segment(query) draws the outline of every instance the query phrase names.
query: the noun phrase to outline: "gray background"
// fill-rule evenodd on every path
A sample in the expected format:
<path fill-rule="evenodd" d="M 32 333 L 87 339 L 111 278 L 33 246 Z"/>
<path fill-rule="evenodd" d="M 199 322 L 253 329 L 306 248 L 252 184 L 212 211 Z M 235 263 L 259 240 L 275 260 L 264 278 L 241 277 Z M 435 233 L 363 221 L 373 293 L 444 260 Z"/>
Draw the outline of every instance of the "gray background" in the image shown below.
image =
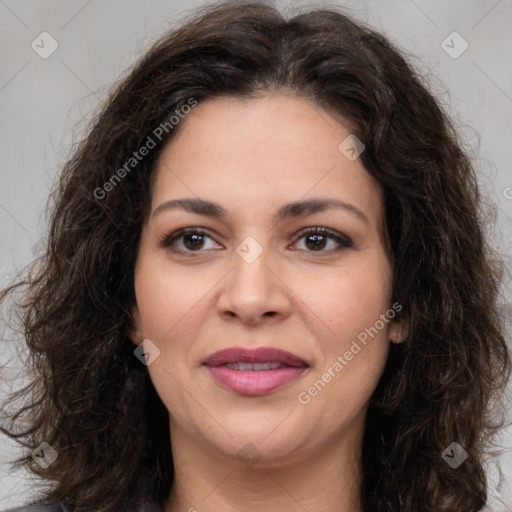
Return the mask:
<path fill-rule="evenodd" d="M 0 149 L 0 225 L 2 242 L 0 252 L 0 287 L 4 286 L 37 254 L 44 236 L 46 218 L 43 211 L 49 190 L 59 170 L 70 154 L 72 141 L 78 139 L 91 115 L 123 72 L 161 34 L 191 9 L 205 3 L 200 1 L 84 0 L 0 0 Z M 339 0 L 336 4 L 345 6 L 354 16 L 380 29 L 410 55 L 413 62 L 426 75 L 431 87 L 449 111 L 463 135 L 478 168 L 483 191 L 496 206 L 497 228 L 490 234 L 510 267 L 512 256 L 512 172 L 510 168 L 512 143 L 512 0 L 395 0 L 347 1 Z M 11 471 L 6 461 L 19 453 L 4 437 L 0 437 L 0 510 L 28 501 L 37 482 L 24 473 Z M 488 463 L 493 499 L 487 510 L 512 511 L 512 431 L 509 427 L 500 438 L 506 453 Z M 57 41 L 58 49 L 44 60 L 30 45 L 43 32 L 48 32 Z M 504 288 L 504 300 L 511 312 L 512 282 L 507 278 Z M 0 363 L 15 353 L 12 345 L 2 344 Z M 287 13 L 291 3 L 274 2 Z M 318 3 L 293 2 L 294 7 L 324 4 Z M 499 484 L 497 461 L 501 464 L 503 476 Z M 9 384 L 0 382 L 2 394 L 8 390 Z M 469 48 L 458 56 L 465 39 Z M 45 49 L 51 48 L 49 39 L 45 39 Z M 16 372 L 14 360 L 9 367 Z"/>

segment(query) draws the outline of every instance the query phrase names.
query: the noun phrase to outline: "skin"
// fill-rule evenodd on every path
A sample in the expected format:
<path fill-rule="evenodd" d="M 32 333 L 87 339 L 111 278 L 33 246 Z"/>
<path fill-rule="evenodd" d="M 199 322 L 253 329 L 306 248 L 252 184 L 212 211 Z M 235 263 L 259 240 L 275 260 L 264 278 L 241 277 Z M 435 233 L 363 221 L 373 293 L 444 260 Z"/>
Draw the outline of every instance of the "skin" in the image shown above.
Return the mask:
<path fill-rule="evenodd" d="M 281 92 L 243 100 L 227 97 L 208 100 L 195 107 L 180 124 L 178 132 L 160 154 L 153 182 L 151 213 L 143 227 L 135 273 L 136 304 L 133 309 L 133 343 L 149 338 L 161 353 L 148 367 L 153 384 L 168 410 L 176 477 L 165 505 L 166 512 L 191 511 L 295 511 L 314 510 L 320 512 L 360 511 L 361 449 L 367 403 L 382 374 L 391 341 L 399 344 L 404 336 L 402 323 L 390 321 L 322 390 L 305 405 L 296 396 L 307 389 L 350 348 L 352 341 L 391 307 L 392 270 L 384 248 L 382 189 L 358 159 L 350 162 L 337 147 L 351 133 L 328 113 L 307 101 Z M 295 353 L 310 365 L 300 377 L 263 396 L 243 396 L 218 386 L 202 361 L 216 351 L 235 346 L 253 347 L 272 346 Z M 283 204 L 312 198 L 340 200 L 358 207 L 368 221 L 345 209 L 331 209 L 277 221 L 274 215 Z M 152 214 L 163 202 L 181 198 L 199 198 L 217 203 L 228 212 L 223 219 L 173 208 Z M 324 225 L 352 242 L 348 248 L 328 239 L 317 248 L 309 236 L 297 235 L 301 229 Z M 168 235 L 191 225 L 209 232 L 194 245 L 187 236 L 174 241 L 175 252 L 161 243 Z M 263 252 L 249 264 L 235 250 L 247 236 L 254 237 Z M 255 454 L 249 462 L 238 454 L 241 449 Z"/>

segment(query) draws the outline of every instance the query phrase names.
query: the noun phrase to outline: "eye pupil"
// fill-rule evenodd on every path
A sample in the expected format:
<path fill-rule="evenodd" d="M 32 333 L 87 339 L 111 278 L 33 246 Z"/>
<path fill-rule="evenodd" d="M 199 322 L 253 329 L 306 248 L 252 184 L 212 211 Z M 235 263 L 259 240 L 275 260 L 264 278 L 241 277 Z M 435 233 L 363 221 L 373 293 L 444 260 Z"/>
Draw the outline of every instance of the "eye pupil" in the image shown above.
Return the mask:
<path fill-rule="evenodd" d="M 308 235 L 306 244 L 311 250 L 311 248 L 316 249 L 325 247 L 325 237 L 322 235 L 313 234 L 313 235 Z M 312 240 L 314 240 L 313 244 L 311 246 L 308 242 Z"/>
<path fill-rule="evenodd" d="M 203 237 L 203 235 L 197 234 L 185 234 L 183 237 L 184 245 L 188 248 L 197 248 L 201 247 L 204 242 Z M 191 245 L 187 242 L 192 241 Z"/>

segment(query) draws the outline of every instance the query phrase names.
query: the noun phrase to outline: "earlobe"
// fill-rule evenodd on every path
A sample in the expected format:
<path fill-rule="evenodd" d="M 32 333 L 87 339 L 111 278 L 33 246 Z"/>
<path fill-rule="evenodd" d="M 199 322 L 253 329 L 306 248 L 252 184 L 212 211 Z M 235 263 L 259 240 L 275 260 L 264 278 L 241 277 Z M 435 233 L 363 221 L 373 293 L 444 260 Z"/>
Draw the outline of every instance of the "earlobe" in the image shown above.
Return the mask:
<path fill-rule="evenodd" d="M 133 343 L 138 346 L 142 343 L 143 339 L 141 324 L 140 318 L 140 314 L 137 306 L 133 305 L 130 309 L 131 313 L 131 324 L 129 330 L 129 335 Z"/>
<path fill-rule="evenodd" d="M 389 338 L 392 342 L 397 344 L 401 343 L 405 341 L 408 335 L 408 328 L 404 320 L 398 320 L 396 321 L 392 321 L 389 330 Z"/>

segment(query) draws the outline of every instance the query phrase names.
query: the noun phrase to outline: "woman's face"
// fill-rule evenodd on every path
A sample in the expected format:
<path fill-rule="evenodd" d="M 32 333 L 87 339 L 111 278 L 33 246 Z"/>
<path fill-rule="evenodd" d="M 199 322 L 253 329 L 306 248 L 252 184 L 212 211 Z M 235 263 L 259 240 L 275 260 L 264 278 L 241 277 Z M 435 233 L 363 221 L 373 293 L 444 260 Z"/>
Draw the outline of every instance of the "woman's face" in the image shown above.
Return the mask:
<path fill-rule="evenodd" d="M 144 349 L 158 355 L 148 367 L 153 384 L 170 414 L 171 438 L 186 439 L 224 456 L 240 456 L 251 442 L 260 462 L 283 463 L 356 439 L 363 433 L 366 405 L 381 376 L 391 341 L 400 342 L 400 325 L 394 321 L 391 300 L 391 268 L 385 252 L 382 191 L 350 149 L 350 138 L 338 149 L 350 133 L 325 111 L 305 100 L 277 93 L 256 99 L 217 98 L 197 105 L 183 120 L 176 137 L 162 150 L 154 178 L 151 214 L 143 229 L 135 272 L 134 343 L 147 339 Z M 260 359 L 250 359 L 255 348 L 279 349 L 295 355 L 299 362 L 275 353 L 259 352 Z M 218 351 L 236 348 L 228 357 L 209 358 Z M 199 231 L 169 238 L 184 227 Z M 325 201 L 338 202 L 338 206 L 319 206 Z M 319 226 L 327 228 L 331 235 L 315 231 Z M 177 199 L 187 203 L 166 204 Z M 265 366 L 266 358 L 275 364 Z"/>

